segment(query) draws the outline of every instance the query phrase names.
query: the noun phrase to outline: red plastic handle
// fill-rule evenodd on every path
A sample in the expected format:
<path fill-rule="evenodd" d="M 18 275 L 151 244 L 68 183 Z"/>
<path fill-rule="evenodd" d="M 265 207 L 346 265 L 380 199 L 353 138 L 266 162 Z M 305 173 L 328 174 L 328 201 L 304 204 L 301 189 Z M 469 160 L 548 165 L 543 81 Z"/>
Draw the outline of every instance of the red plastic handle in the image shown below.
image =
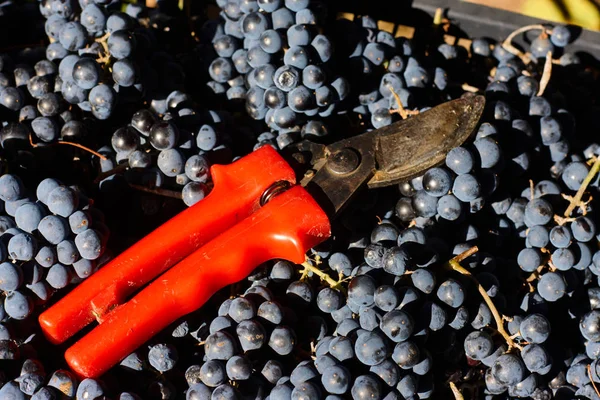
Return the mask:
<path fill-rule="evenodd" d="M 110 310 L 123 302 L 141 287 L 178 262 L 208 241 L 245 218 L 258 208 L 261 194 L 276 181 L 284 180 L 295 183 L 294 172 L 284 159 L 270 146 L 265 146 L 231 164 L 225 166 L 217 165 L 210 167 L 215 188 L 205 199 L 174 217 L 128 249 L 82 283 L 53 306 L 40 315 L 39 321 L 43 331 L 52 343 L 61 343 L 95 320 L 101 322 Z"/>
<path fill-rule="evenodd" d="M 118 307 L 107 315 L 107 319 L 67 350 L 65 356 L 70 367 L 78 374 L 84 377 L 98 377 L 124 358 L 161 330 L 182 316 L 199 308 L 220 288 L 243 279 L 258 265 L 273 258 L 282 258 L 297 263 L 303 262 L 307 251 L 330 236 L 330 224 L 327 216 L 311 196 L 300 186 L 296 186 L 277 196 L 256 212 L 206 244 L 166 272 L 124 305 Z"/>

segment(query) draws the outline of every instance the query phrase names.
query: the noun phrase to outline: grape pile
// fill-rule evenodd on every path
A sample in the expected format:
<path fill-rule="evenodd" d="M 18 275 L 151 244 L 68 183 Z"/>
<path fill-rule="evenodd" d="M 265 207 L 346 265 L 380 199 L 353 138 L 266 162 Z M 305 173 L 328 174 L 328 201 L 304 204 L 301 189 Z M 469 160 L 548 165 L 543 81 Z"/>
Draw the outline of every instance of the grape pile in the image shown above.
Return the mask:
<path fill-rule="evenodd" d="M 35 302 L 42 303 L 48 300 L 54 292 L 88 277 L 101 266 L 96 261 L 103 255 L 110 230 L 103 223 L 104 216 L 78 188 L 66 186 L 49 177 L 38 184 L 35 195 L 27 191 L 18 176 L 7 174 L 0 176 L 0 198 L 3 202 L 5 215 L 1 216 L 2 220 L 2 243 L 0 271 L 0 290 L 4 291 L 3 312 L 7 317 L 17 320 L 24 320 L 32 313 Z"/>
<path fill-rule="evenodd" d="M 532 25 L 519 30 L 501 42 L 488 38 L 448 39 L 454 25 L 442 18 L 407 38 L 366 14 L 351 20 L 335 16 L 338 6 L 330 2 L 299 0 L 217 0 L 215 6 L 183 1 L 184 11 L 168 0 L 160 0 L 155 7 L 115 0 L 40 0 L 36 6 L 12 4 L 3 8 L 2 18 L 27 14 L 32 21 L 30 44 L 0 54 L 0 336 L 0 399 L 151 399 L 380 400 L 446 398 L 485 399 L 600 399 L 600 258 L 597 207 L 600 185 L 600 142 L 596 138 L 599 85 L 597 61 L 571 47 L 577 40 L 577 31 L 565 26 Z M 98 379 L 79 379 L 63 360 L 64 347 L 52 345 L 43 337 L 35 317 L 71 287 L 92 274 L 111 257 L 187 206 L 201 202 L 211 191 L 210 165 L 230 162 L 264 145 L 280 150 L 304 138 L 325 144 L 407 119 L 441 103 L 476 93 L 486 95 L 485 112 L 472 138 L 449 152 L 443 163 L 398 186 L 362 192 L 333 223 L 334 237 L 311 251 L 301 266 L 277 259 L 259 266 L 246 280 L 220 290 L 204 307 L 178 320 Z M 522 35 L 526 40 L 522 48 L 513 43 Z"/>
<path fill-rule="evenodd" d="M 221 122 L 219 115 L 214 113 L 208 115 L 209 121 L 199 126 L 201 117 L 191 109 L 180 107 L 188 99 L 183 92 L 172 92 L 167 99 L 170 109 L 177 110 L 180 118 L 172 117 L 159 119 L 151 110 L 142 109 L 133 114 L 130 125 L 117 129 L 113 134 L 111 140 L 112 149 L 102 148 L 98 151 L 110 158 L 101 164 L 102 173 L 111 173 L 121 161 L 130 168 L 125 176 L 128 182 L 152 188 L 162 188 L 175 185 L 182 186 L 181 195 L 185 204 L 190 207 L 208 194 L 210 188 L 206 184 L 209 179 L 209 161 L 203 153 L 226 148 L 222 145 L 217 145 L 220 139 L 215 124 Z M 187 129 L 196 129 L 195 136 Z M 106 179 L 111 179 L 115 175 L 109 175 Z M 186 121 L 186 115 L 192 119 Z"/>
<path fill-rule="evenodd" d="M 266 1 L 217 2 L 221 9 L 221 21 L 215 29 L 212 41 L 216 56 L 207 69 L 212 80 L 207 84 L 216 93 L 224 93 L 229 100 L 244 99 L 246 112 L 255 120 L 263 120 L 273 133 L 258 138 L 259 145 L 265 141 L 274 141 L 278 148 L 283 148 L 305 136 L 319 137 L 329 134 L 325 120 L 337 112 L 349 93 L 349 84 L 336 66 L 333 46 L 328 36 L 322 33 L 323 16 L 322 7 L 305 0 Z"/>

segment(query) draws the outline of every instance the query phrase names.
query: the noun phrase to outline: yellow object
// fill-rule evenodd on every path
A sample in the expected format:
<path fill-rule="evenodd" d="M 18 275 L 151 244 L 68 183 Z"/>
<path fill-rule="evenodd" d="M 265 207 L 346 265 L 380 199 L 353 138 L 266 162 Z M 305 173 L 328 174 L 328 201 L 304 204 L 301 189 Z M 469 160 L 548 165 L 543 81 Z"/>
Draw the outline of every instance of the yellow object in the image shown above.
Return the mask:
<path fill-rule="evenodd" d="M 529 0 L 524 2 L 523 13 L 527 15 L 558 22 L 578 25 L 585 28 L 593 30 L 600 30 L 600 4 L 595 4 L 594 0 L 564 0 L 560 2 L 548 0 Z M 563 5 L 562 11 L 558 4 Z"/>
<path fill-rule="evenodd" d="M 470 2 L 522 14 L 532 17 L 551 21 L 564 24 L 571 24 L 580 26 L 587 29 L 600 31 L 600 3 L 596 0 L 464 0 Z"/>

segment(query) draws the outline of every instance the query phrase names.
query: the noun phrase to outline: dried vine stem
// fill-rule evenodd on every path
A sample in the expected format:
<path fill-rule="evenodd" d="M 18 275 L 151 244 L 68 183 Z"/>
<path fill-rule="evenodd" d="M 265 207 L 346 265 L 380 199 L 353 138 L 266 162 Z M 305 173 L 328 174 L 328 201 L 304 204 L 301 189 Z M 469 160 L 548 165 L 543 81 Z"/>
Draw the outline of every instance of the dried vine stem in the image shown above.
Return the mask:
<path fill-rule="evenodd" d="M 600 398 L 600 392 L 597 388 L 592 376 L 591 366 L 589 363 L 587 366 L 587 371 L 589 379 L 598 397 L 599 396 Z"/>
<path fill-rule="evenodd" d="M 574 209 L 582 204 L 582 197 L 585 191 L 595 176 L 600 170 L 600 156 L 594 163 L 588 174 L 582 183 L 576 194 L 570 201 L 570 203 L 564 214 L 565 218 L 569 218 Z"/>
<path fill-rule="evenodd" d="M 512 348 L 516 348 L 520 350 L 522 347 L 514 341 L 505 329 L 503 319 L 485 289 L 471 273 L 471 272 L 460 265 L 460 262 L 479 251 L 478 246 L 475 246 L 451 259 L 448 264 L 451 269 L 459 273 L 468 277 L 475 283 L 481 296 L 482 296 L 486 304 L 492 313 L 497 327 L 497 330 L 505 340 L 510 350 Z"/>
<path fill-rule="evenodd" d="M 104 179 L 110 176 L 124 171 L 129 168 L 129 166 L 128 162 L 123 162 L 116 167 L 110 170 L 103 172 L 98 175 L 94 181 L 94 183 L 98 183 Z"/>
<path fill-rule="evenodd" d="M 107 158 L 103 155 L 78 143 L 62 141 L 58 141 L 56 142 L 48 143 L 48 145 L 53 145 L 58 144 L 69 145 L 86 151 L 98 157 L 103 160 L 107 160 Z M 29 142 L 32 148 L 35 148 L 39 146 L 39 145 L 33 142 L 31 135 L 29 135 Z"/>
<path fill-rule="evenodd" d="M 464 398 L 462 394 L 454 382 L 450 382 L 449 385 L 453 393 L 455 400 L 464 400 Z"/>
<path fill-rule="evenodd" d="M 548 84 L 551 77 L 552 69 L 552 52 L 548 51 L 546 55 L 545 63 L 543 69 L 543 73 L 540 82 L 540 86 L 538 91 L 537 96 L 542 96 Z"/>
<path fill-rule="evenodd" d="M 531 58 L 528 54 L 524 53 L 512 45 L 512 40 L 518 35 L 525 32 L 532 30 L 540 30 L 547 33 L 551 32 L 547 28 L 540 24 L 535 24 L 533 25 L 528 25 L 520 28 L 514 31 L 503 41 L 502 46 L 503 48 L 512 54 L 522 59 L 525 64 L 529 64 L 531 62 Z"/>
<path fill-rule="evenodd" d="M 419 110 L 406 110 L 403 105 L 399 96 L 390 85 L 388 87 L 390 90 L 395 99 L 397 104 L 398 104 L 398 108 L 396 109 L 390 110 L 390 114 L 396 113 L 400 114 L 400 116 L 404 119 L 409 118 L 407 117 L 411 115 L 415 115 L 419 114 Z"/>
<path fill-rule="evenodd" d="M 133 184 L 129 183 L 127 184 L 132 188 L 144 192 L 158 195 L 177 199 L 181 200 L 182 196 L 181 192 L 158 188 L 149 188 L 142 185 Z"/>

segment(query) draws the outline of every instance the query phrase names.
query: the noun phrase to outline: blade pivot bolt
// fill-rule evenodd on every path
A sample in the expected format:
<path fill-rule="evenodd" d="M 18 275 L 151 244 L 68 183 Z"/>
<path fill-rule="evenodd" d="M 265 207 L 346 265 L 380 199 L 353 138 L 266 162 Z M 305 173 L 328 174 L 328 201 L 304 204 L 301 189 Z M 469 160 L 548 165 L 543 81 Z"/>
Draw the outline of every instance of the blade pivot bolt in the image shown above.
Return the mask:
<path fill-rule="evenodd" d="M 350 148 L 344 148 L 331 155 L 327 163 L 328 168 L 334 173 L 339 174 L 347 174 L 352 172 L 357 169 L 360 164 L 360 160 L 359 156 L 356 151 Z"/>

